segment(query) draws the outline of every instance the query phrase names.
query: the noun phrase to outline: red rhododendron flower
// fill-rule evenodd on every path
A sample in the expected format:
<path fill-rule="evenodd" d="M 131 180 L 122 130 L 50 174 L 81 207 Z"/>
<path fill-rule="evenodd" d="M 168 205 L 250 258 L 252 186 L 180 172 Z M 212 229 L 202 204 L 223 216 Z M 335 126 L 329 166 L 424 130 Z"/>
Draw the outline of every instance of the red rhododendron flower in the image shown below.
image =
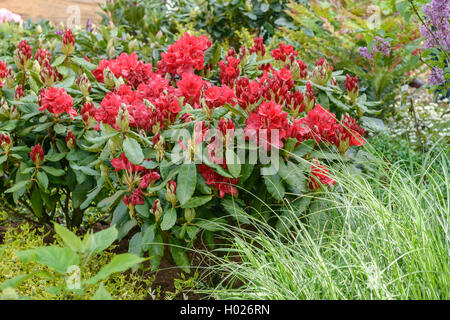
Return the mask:
<path fill-rule="evenodd" d="M 124 203 L 128 206 L 130 205 L 134 206 L 139 205 L 143 205 L 144 203 L 143 195 L 142 194 L 142 190 L 138 188 L 136 188 L 132 195 L 131 195 L 127 198 L 125 195 L 123 198 Z"/>
<path fill-rule="evenodd" d="M 38 101 L 40 106 L 39 111 L 47 110 L 51 113 L 56 117 L 58 117 L 64 112 L 68 113 L 73 120 L 77 116 L 77 112 L 73 108 L 73 98 L 68 94 L 64 88 L 56 87 L 50 87 L 49 89 L 45 89 L 41 90 Z"/>
<path fill-rule="evenodd" d="M 205 101 L 208 107 L 212 109 L 212 108 L 216 108 L 222 106 L 226 104 L 235 105 L 235 94 L 233 90 L 226 86 L 219 87 L 213 86 L 205 90 Z"/>
<path fill-rule="evenodd" d="M 243 109 L 247 110 L 251 106 L 257 103 L 261 98 L 265 90 L 259 82 L 255 80 L 250 81 L 248 77 L 243 78 L 238 78 L 236 82 L 235 91 L 238 103 Z"/>
<path fill-rule="evenodd" d="M 6 77 L 8 73 L 8 67 L 6 63 L 2 61 L 0 61 L 0 81 L 3 81 Z"/>
<path fill-rule="evenodd" d="M 246 128 L 244 128 L 244 133 L 257 138 L 258 144 L 263 146 L 266 150 L 270 149 L 271 144 L 272 145 L 277 148 L 282 148 L 283 144 L 282 139 L 286 138 L 289 134 L 289 124 L 287 120 L 287 113 L 283 111 L 283 107 L 272 101 L 263 102 L 258 108 L 257 112 L 253 112 L 246 121 Z"/>
<path fill-rule="evenodd" d="M 213 43 L 205 36 L 198 37 L 185 33 L 181 38 L 168 48 L 167 53 L 161 53 L 161 59 L 157 65 L 158 73 L 164 74 L 168 73 L 181 76 L 185 73 L 192 73 L 196 70 L 202 70 L 204 67 L 204 53 Z"/>
<path fill-rule="evenodd" d="M 149 185 L 159 180 L 160 179 L 160 175 L 158 172 L 154 171 L 151 172 L 146 174 L 142 177 L 139 186 L 141 189 L 145 189 L 148 188 Z"/>
<path fill-rule="evenodd" d="M 285 62 L 288 57 L 292 55 L 294 56 L 294 57 L 298 55 L 298 52 L 294 50 L 294 49 L 291 45 L 287 45 L 283 43 L 280 43 L 278 47 L 271 52 L 272 57 L 273 57 L 277 60 Z"/>
<path fill-rule="evenodd" d="M 326 141 L 330 141 L 330 137 L 332 137 L 334 132 L 335 126 L 337 122 L 335 115 L 328 110 L 324 108 L 319 104 L 317 104 L 314 109 L 309 112 L 305 118 L 301 119 L 302 121 L 310 130 L 309 134 L 311 139 L 315 140 L 317 142 Z"/>
<path fill-rule="evenodd" d="M 184 96 L 186 102 L 194 106 L 198 106 L 201 93 L 204 86 L 203 78 L 192 73 L 185 73 L 182 75 L 182 79 L 177 82 L 177 86 L 179 90 L 181 96 Z"/>
<path fill-rule="evenodd" d="M 264 56 L 266 51 L 263 39 L 263 37 L 261 36 L 254 38 L 254 45 L 249 51 L 250 54 L 255 53 L 256 53 L 263 57 Z"/>
<path fill-rule="evenodd" d="M 103 73 L 107 67 L 113 73 L 116 78 L 122 77 L 131 87 L 137 88 L 139 84 L 149 81 L 153 75 L 152 68 L 152 64 L 146 64 L 138 59 L 136 52 L 130 55 L 123 53 L 115 59 L 111 60 L 101 60 L 97 68 L 93 72 L 94 75 L 99 82 L 104 82 Z"/>
<path fill-rule="evenodd" d="M 222 176 L 217 173 L 211 168 L 204 164 L 198 165 L 198 170 L 205 180 L 207 185 L 211 185 L 214 188 L 219 190 L 219 194 L 222 199 L 226 194 L 235 195 L 237 194 L 237 190 L 234 186 L 239 182 L 239 179 L 234 179 L 226 178 Z"/>
<path fill-rule="evenodd" d="M 137 165 L 132 164 L 127 158 L 125 154 L 126 153 L 122 153 L 120 157 L 121 158 L 116 158 L 111 160 L 111 164 L 115 169 L 116 172 L 122 170 L 126 170 L 129 174 L 146 170 L 144 167 Z"/>
<path fill-rule="evenodd" d="M 225 61 L 222 60 L 218 62 L 218 65 L 220 69 L 219 79 L 220 81 L 223 85 L 227 85 L 231 87 L 233 87 L 236 80 L 239 76 L 240 70 L 239 71 L 239 66 L 240 60 L 235 58 L 232 56 L 227 56 Z"/>
<path fill-rule="evenodd" d="M 336 123 L 330 139 L 337 146 L 340 153 L 343 154 L 348 150 L 350 146 L 362 146 L 365 142 L 364 136 L 365 130 L 356 124 L 356 120 L 349 115 L 345 115 L 342 120 L 342 126 L 340 123 Z"/>
<path fill-rule="evenodd" d="M 325 166 L 320 164 L 318 160 L 315 157 L 311 165 L 311 173 L 309 179 L 309 188 L 314 191 L 320 190 L 321 189 L 323 185 L 328 185 L 332 186 L 334 185 L 336 181 L 332 179 L 329 175 L 329 171 L 328 170 Z"/>

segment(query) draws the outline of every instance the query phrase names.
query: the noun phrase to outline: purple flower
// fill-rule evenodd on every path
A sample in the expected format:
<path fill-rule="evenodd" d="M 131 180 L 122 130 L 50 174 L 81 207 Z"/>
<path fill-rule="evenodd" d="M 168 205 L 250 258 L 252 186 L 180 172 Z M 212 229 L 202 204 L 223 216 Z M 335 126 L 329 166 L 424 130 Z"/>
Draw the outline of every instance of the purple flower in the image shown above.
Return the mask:
<path fill-rule="evenodd" d="M 368 48 L 366 47 L 360 47 L 359 50 L 359 54 L 363 57 L 368 59 L 372 59 L 373 58 L 373 54 L 369 52 Z"/>
<path fill-rule="evenodd" d="M 444 74 L 443 70 L 437 67 L 433 67 L 429 79 L 429 84 L 432 85 L 439 85 L 444 83 Z"/>
<path fill-rule="evenodd" d="M 450 51 L 450 26 L 449 22 L 450 14 L 450 0 L 433 0 L 431 3 L 424 5 L 422 9 L 425 15 L 425 20 L 426 26 L 424 25 L 420 26 L 420 31 L 425 40 L 424 44 L 426 48 L 443 48 L 447 51 Z"/>
<path fill-rule="evenodd" d="M 373 53 L 380 52 L 384 54 L 385 56 L 389 57 L 391 51 L 389 42 L 378 36 L 375 38 L 376 44 L 373 50 Z"/>

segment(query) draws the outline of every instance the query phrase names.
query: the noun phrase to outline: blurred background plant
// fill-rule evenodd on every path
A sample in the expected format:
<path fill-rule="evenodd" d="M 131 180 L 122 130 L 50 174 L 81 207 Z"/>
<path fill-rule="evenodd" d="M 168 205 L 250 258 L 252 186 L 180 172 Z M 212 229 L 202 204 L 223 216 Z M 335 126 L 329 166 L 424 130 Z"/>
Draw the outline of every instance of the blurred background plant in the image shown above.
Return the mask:
<path fill-rule="evenodd" d="M 410 82 L 414 76 L 411 71 L 419 69 L 421 64 L 417 55 L 420 43 L 418 27 L 410 17 L 410 13 L 398 14 L 406 10 L 408 3 L 404 1 L 326 1 L 312 0 L 306 5 L 299 3 L 288 3 L 288 15 L 292 18 L 295 28 L 283 27 L 276 33 L 277 38 L 286 39 L 297 47 L 301 48 L 301 58 L 309 62 L 314 61 L 314 57 L 321 55 L 330 57 L 337 68 L 346 70 L 357 75 L 361 83 L 360 90 L 373 100 L 382 100 L 385 112 L 389 110 L 387 107 L 393 104 L 396 95 L 401 86 Z"/>

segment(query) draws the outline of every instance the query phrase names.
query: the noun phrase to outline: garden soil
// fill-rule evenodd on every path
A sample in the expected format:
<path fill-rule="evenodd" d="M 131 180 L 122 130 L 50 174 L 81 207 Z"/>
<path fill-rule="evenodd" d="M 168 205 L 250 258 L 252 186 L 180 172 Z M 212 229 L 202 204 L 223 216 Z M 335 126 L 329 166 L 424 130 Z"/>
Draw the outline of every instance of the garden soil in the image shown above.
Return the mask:
<path fill-rule="evenodd" d="M 44 18 L 58 24 L 61 22 L 67 24 L 73 12 L 79 8 L 81 25 L 85 25 L 88 19 L 91 19 L 96 22 L 100 22 L 100 16 L 96 13 L 100 11 L 99 4 L 104 2 L 106 0 L 0 0 L 0 8 L 5 8 L 20 15 L 24 21 L 30 17 L 34 22 Z"/>

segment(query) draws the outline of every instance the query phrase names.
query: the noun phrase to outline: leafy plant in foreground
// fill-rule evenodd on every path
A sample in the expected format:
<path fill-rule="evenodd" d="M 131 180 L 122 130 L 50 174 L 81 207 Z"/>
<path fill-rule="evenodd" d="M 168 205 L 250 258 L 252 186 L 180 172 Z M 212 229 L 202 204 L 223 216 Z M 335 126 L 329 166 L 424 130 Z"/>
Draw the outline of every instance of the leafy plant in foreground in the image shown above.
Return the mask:
<path fill-rule="evenodd" d="M 70 296 L 76 299 L 77 297 L 82 296 L 87 288 L 100 284 L 95 294 L 92 298 L 102 300 L 112 298 L 101 282 L 114 273 L 123 272 L 138 264 L 142 263 L 145 259 L 127 253 L 114 256 L 108 264 L 102 267 L 96 275 L 87 279 L 84 278 L 84 273 L 86 266 L 92 258 L 94 259 L 105 250 L 116 240 L 118 233 L 116 228 L 112 227 L 96 233 L 87 233 L 82 240 L 73 233 L 61 225 L 55 224 L 55 230 L 58 235 L 63 241 L 65 245 L 64 247 L 56 246 L 45 246 L 34 249 L 15 252 L 21 261 L 25 263 L 34 262 L 44 265 L 50 268 L 49 272 L 42 270 L 29 274 L 23 274 L 7 280 L 0 284 L 0 290 L 4 290 L 10 288 L 15 288 L 25 281 L 33 277 L 41 278 L 45 280 L 60 283 L 59 285 L 46 289 L 51 293 L 59 295 Z"/>

